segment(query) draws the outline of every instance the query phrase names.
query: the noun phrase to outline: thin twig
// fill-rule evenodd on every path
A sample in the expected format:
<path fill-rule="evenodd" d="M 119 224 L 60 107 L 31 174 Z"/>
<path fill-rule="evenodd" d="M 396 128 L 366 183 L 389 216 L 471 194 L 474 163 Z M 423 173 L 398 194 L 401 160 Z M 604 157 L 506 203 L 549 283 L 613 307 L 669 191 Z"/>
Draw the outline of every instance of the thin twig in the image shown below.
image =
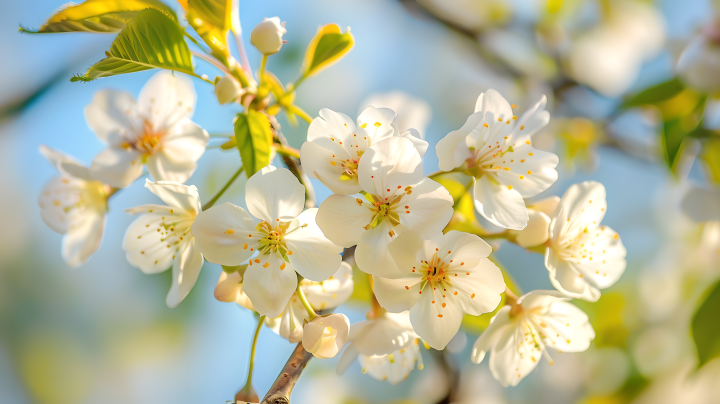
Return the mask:
<path fill-rule="evenodd" d="M 232 76 L 232 74 L 229 69 L 216 59 L 205 54 L 191 49 L 191 53 L 196 56 L 209 63 L 223 72 L 225 75 Z"/>
<path fill-rule="evenodd" d="M 297 161 L 288 155 L 284 155 L 280 153 L 283 161 L 290 171 L 295 175 L 306 190 L 305 205 L 306 208 L 312 208 L 317 206 L 314 190 L 308 177 L 303 172 L 301 164 Z M 274 129 L 275 135 L 284 149 L 289 147 L 287 140 L 282 133 L 279 128 L 275 127 Z"/>
<path fill-rule="evenodd" d="M 280 373 L 266 395 L 261 402 L 261 404 L 289 404 L 292 390 L 310 359 L 314 356 L 305 350 L 301 342 L 299 342 Z M 355 247 L 344 248 L 343 257 L 343 261 L 352 264 L 354 260 Z"/>
<path fill-rule="evenodd" d="M 244 167 L 241 166 L 236 172 L 223 187 L 213 198 L 202 207 L 203 211 L 208 209 L 212 207 L 217 201 L 233 183 L 237 178 L 243 171 Z"/>

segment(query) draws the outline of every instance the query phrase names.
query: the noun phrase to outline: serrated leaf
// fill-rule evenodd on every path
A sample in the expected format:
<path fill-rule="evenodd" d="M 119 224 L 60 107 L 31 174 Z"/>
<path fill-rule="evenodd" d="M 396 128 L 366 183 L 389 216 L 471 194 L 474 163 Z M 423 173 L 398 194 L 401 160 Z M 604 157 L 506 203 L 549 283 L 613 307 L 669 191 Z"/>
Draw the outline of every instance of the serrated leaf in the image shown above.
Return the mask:
<path fill-rule="evenodd" d="M 33 31 L 21 28 L 21 32 L 32 33 L 53 33 L 76 32 L 106 33 L 119 32 L 139 11 L 149 8 L 157 9 L 177 21 L 177 17 L 173 10 L 158 0 L 88 0 L 79 4 L 70 3 L 54 13 L 40 29 Z"/>
<path fill-rule="evenodd" d="M 661 83 L 651 87 L 629 98 L 622 104 L 622 108 L 627 108 L 645 105 L 651 105 L 672 98 L 685 89 L 684 85 L 677 77 Z"/>
<path fill-rule="evenodd" d="M 712 359 L 720 356 L 720 322 L 718 322 L 717 313 L 720 312 L 720 282 L 709 288 L 693 316 L 691 326 L 692 335 L 696 348 L 699 360 L 698 367 L 701 367 Z"/>
<path fill-rule="evenodd" d="M 318 73 L 328 67 L 337 62 L 349 52 L 354 47 L 354 39 L 349 29 L 343 34 L 339 26 L 335 24 L 329 24 L 320 28 L 308 46 L 303 64 L 303 77 L 309 77 Z"/>
<path fill-rule="evenodd" d="M 161 68 L 194 75 L 191 54 L 184 38 L 182 28 L 173 20 L 165 14 L 155 9 L 146 9 L 141 11 L 126 25 L 113 42 L 106 58 L 92 66 L 84 76 L 74 78 L 70 81 L 90 81 L 98 78 L 147 70 L 155 68 Z"/>
<path fill-rule="evenodd" d="M 248 110 L 247 113 L 239 114 L 235 123 L 235 137 L 237 145 L 244 168 L 248 178 L 264 167 L 270 164 L 272 143 L 272 134 L 269 120 L 264 113 L 253 110 Z"/>
<path fill-rule="evenodd" d="M 234 5 L 233 0 L 189 0 L 187 3 L 187 18 L 189 23 L 202 39 L 210 48 L 213 55 L 224 61 L 230 56 L 228 45 L 228 33 L 232 26 L 232 12 Z"/>

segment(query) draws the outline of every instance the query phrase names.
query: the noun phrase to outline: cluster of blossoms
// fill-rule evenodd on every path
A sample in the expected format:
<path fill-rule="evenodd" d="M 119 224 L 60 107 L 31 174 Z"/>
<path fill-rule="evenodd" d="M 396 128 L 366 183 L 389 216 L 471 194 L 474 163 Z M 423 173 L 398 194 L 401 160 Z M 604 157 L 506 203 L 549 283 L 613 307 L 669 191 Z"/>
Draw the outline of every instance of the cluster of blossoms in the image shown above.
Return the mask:
<path fill-rule="evenodd" d="M 625 250 L 616 232 L 601 223 L 607 208 L 605 188 L 596 181 L 572 185 L 562 198 L 553 197 L 531 203 L 526 200 L 547 190 L 557 179 L 558 156 L 533 147 L 532 136 L 549 123 L 545 96 L 518 118 L 501 94 L 491 89 L 478 97 L 475 111 L 461 128 L 448 134 L 435 147 L 442 172 L 425 177 L 421 160 L 430 147 L 413 128 L 400 132 L 395 111 L 369 106 L 356 119 L 324 108 L 312 122 L 300 153 L 302 168 L 334 192 L 316 208 L 305 209 L 306 188 L 290 170 L 269 165 L 250 176 L 245 186 L 245 208 L 229 203 L 203 207 L 196 186 L 182 184 L 190 178 L 208 143 L 208 133 L 190 120 L 195 108 L 195 91 L 190 80 L 164 72 L 154 75 L 141 92 L 138 102 L 126 92 L 100 91 L 85 111 L 88 124 L 108 147 L 88 167 L 43 146 L 40 150 L 61 173 L 44 188 L 39 201 L 45 223 L 64 235 L 63 256 L 71 267 L 84 263 L 100 245 L 109 197 L 142 176 L 144 164 L 153 180 L 144 185 L 165 203 L 133 207 L 126 212 L 139 216 L 126 231 L 122 247 L 130 264 L 149 274 L 172 268 L 172 284 L 166 304 L 174 308 L 190 293 L 205 261 L 224 266 L 214 296 L 257 312 L 265 326 L 319 358 L 333 358 L 347 345 L 336 370 L 341 375 L 358 357 L 364 371 L 379 379 L 399 384 L 415 367 L 422 368 L 420 343 L 442 351 L 459 331 L 464 315 L 478 316 L 499 310 L 475 344 L 471 360 L 478 363 L 491 351 L 490 371 L 502 385 L 515 385 L 534 369 L 542 355 L 550 361 L 549 350 L 576 352 L 586 350 L 595 335 L 586 315 L 568 300 L 598 301 L 602 290 L 614 284 L 625 270 Z M 494 225 L 504 229 L 504 238 L 523 247 L 544 250 L 546 267 L 555 291 L 533 291 L 518 298 L 506 286 L 502 272 L 490 258 L 493 249 L 478 234 L 446 229 L 454 213 L 454 201 L 449 191 L 434 179 L 448 172 L 467 175 L 476 211 Z M 375 304 L 367 320 L 352 325 L 344 314 L 331 312 L 351 297 L 354 285 L 349 258 L 352 247 L 358 269 L 370 277 Z M 282 45 L 283 27 L 276 18 L 263 21 L 250 39 L 266 55 L 276 53 Z"/>

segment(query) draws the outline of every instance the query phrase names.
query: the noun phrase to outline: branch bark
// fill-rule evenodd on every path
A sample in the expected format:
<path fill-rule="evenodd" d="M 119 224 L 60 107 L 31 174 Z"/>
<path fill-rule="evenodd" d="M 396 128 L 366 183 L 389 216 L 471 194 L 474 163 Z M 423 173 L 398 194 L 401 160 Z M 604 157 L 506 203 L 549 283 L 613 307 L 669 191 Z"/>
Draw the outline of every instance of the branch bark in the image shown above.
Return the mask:
<path fill-rule="evenodd" d="M 261 404 L 289 404 L 292 390 L 307 364 L 313 355 L 305 350 L 301 342 L 299 342 L 280 373 L 266 395 L 261 402 Z M 343 255 L 343 261 L 354 264 L 354 257 L 355 247 L 345 248 Z"/>

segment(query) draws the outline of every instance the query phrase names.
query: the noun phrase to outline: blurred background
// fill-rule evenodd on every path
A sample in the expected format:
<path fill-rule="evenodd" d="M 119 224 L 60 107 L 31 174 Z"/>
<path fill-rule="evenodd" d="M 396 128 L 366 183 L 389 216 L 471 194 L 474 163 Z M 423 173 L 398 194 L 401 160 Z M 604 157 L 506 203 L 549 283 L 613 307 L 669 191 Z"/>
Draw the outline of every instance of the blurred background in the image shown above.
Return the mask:
<path fill-rule="evenodd" d="M 459 128 L 473 111 L 477 95 L 492 87 L 523 111 L 543 94 L 548 95 L 552 123 L 536 136 L 535 145 L 560 155 L 559 181 L 539 197 L 561 194 L 572 184 L 592 178 L 607 187 L 609 210 L 604 222 L 619 232 L 628 251 L 627 273 L 595 303 L 574 302 L 589 314 L 598 336 L 587 353 L 554 355 L 554 366 L 544 362 L 516 388 L 502 388 L 491 376 L 486 362 L 474 366 L 469 359 L 478 328 L 464 328 L 447 348 L 455 374 L 443 373 L 430 351 L 422 349 L 425 366 L 396 387 L 369 377 L 356 362 L 342 378 L 335 375 L 336 360 L 312 360 L 293 392 L 293 403 L 437 403 L 454 385 L 458 403 L 607 403 L 720 402 L 720 362 L 698 357 L 691 330 L 696 309 L 720 275 L 720 243 L 709 225 L 692 221 L 679 205 L 691 186 L 711 187 L 718 162 L 709 151 L 717 136 L 710 122 L 718 89 L 709 87 L 720 70 L 685 69 L 681 89 L 671 94 L 662 84 L 649 102 L 634 96 L 674 78 L 682 51 L 702 37 L 717 42 L 716 10 L 710 0 L 484 0 L 240 1 L 240 15 L 246 34 L 265 17 L 278 16 L 286 22 L 288 44 L 267 65 L 284 83 L 297 79 L 305 47 L 321 24 L 332 23 L 351 27 L 357 46 L 338 64 L 310 79 L 298 91 L 297 104 L 314 117 L 322 107 L 354 116 L 368 104 L 395 107 L 403 126 L 420 129 L 432 146 L 423 162 L 426 174 L 438 169 L 433 145 L 449 131 Z M 101 58 L 115 35 L 20 35 L 17 24 L 37 28 L 62 3 L 58 0 L 37 0 L 5 3 L 0 18 L 0 212 L 0 403 L 226 403 L 244 383 L 255 320 L 248 310 L 212 298 L 221 267 L 206 263 L 194 290 L 175 310 L 164 305 L 171 273 L 148 276 L 128 264 L 120 245 L 131 218 L 123 209 L 157 200 L 138 183 L 112 197 L 103 245 L 86 264 L 73 270 L 65 266 L 60 255 L 60 237 L 41 222 L 36 199 L 42 188 L 57 172 L 37 151 L 40 143 L 64 151 L 88 164 L 104 147 L 85 123 L 83 109 L 101 88 L 123 89 L 136 96 L 152 71 L 102 79 L 89 83 L 71 83 L 67 80 Z M 497 244 L 497 257 L 522 290 L 552 289 L 542 256 L 509 244 Z M 237 152 L 209 148 L 190 182 L 207 201 L 239 166 Z M 262 397 L 295 347 L 266 328 L 262 332 L 258 348 L 254 385 Z M 193 120 L 211 133 L 230 133 L 239 105 L 219 106 L 211 85 L 195 79 L 199 102 Z M 354 322 L 364 320 L 368 305 L 357 296 L 339 309 Z M 305 122 L 295 129 L 279 118 L 291 146 L 300 148 L 307 130 Z M 243 205 L 244 181 L 237 181 L 221 200 Z M 200 60 L 196 70 L 213 78 L 218 72 Z M 712 333 L 720 334 L 717 315 L 704 322 Z M 246 42 L 252 64 L 258 67 L 260 55 Z M 331 192 L 315 182 L 320 202 Z M 691 117 L 703 116 L 703 122 L 682 126 Z"/>

